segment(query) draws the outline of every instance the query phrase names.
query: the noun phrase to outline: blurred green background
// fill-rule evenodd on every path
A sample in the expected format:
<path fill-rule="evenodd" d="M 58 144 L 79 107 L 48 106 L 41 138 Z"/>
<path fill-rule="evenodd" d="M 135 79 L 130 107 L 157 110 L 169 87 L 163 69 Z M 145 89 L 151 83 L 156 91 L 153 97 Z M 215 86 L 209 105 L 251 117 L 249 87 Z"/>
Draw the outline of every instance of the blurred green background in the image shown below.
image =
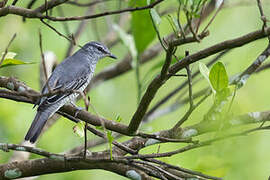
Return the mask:
<path fill-rule="evenodd" d="M 269 154 L 270 144 L 270 133 L 266 131 L 260 131 L 249 135 L 226 140 L 210 146 L 186 152 L 170 158 L 162 158 L 163 161 L 216 176 L 221 176 L 228 180 L 237 180 L 241 179 L 250 180 L 260 180 L 267 179 L 270 174 L 270 158 Z M 68 43 L 65 39 L 60 37 L 37 20 L 29 19 L 23 24 L 21 17 L 10 15 L 0 18 L 0 52 L 3 52 L 13 34 L 18 33 L 9 50 L 17 53 L 17 58 L 29 62 L 36 62 L 36 64 L 2 68 L 0 72 L 0 76 L 12 76 L 18 78 L 34 89 L 39 90 L 39 71 L 40 55 L 38 33 L 40 28 L 43 36 L 43 48 L 54 52 L 57 56 L 59 62 L 64 58 Z M 262 24 L 259 18 L 259 12 L 255 1 L 248 1 L 247 5 L 235 5 L 229 3 L 222 9 L 209 29 L 211 34 L 201 42 L 183 46 L 178 48 L 177 55 L 183 56 L 185 50 L 189 50 L 190 54 L 211 45 L 246 34 L 252 31 L 260 29 Z M 122 76 L 106 82 L 100 85 L 89 93 L 92 104 L 101 115 L 109 119 L 115 119 L 118 113 L 123 119 L 122 123 L 128 124 L 137 106 L 136 80 L 134 71 L 130 71 Z M 20 143 L 34 118 L 35 112 L 32 104 L 20 103 L 0 98 L 0 142 Z M 233 113 L 236 115 L 254 111 L 268 111 L 270 106 L 269 97 L 269 81 L 270 71 L 266 70 L 251 77 L 243 88 L 238 91 L 233 106 Z M 72 128 L 74 124 L 68 120 L 61 118 L 55 125 L 40 138 L 37 147 L 56 153 L 65 151 L 80 144 L 84 141 L 74 134 Z M 230 76 L 243 71 L 265 48 L 267 44 L 267 39 L 262 39 L 240 48 L 234 49 L 220 60 L 226 64 L 227 71 Z M 126 179 L 113 173 L 97 170 L 88 170 L 42 176 L 39 180 L 46 180 L 52 178 L 60 180 L 77 179 Z M 172 127 L 181 117 L 188 107 L 183 107 L 173 113 L 157 119 L 141 128 L 146 132 L 154 132 Z M 171 79 L 157 93 L 152 105 L 186 79 L 176 77 Z M 207 102 L 203 103 L 193 114 L 190 119 L 185 125 L 193 124 L 202 120 L 202 116 L 208 109 L 213 102 L 210 97 Z M 83 44 L 89 41 L 98 39 L 92 29 L 91 23 L 88 23 L 86 30 L 80 38 L 78 43 Z M 159 61 L 164 60 L 164 53 L 141 67 L 142 76 L 147 73 L 150 68 Z M 120 43 L 110 50 L 120 59 L 126 55 L 127 47 Z M 164 16 L 160 28 L 161 34 L 164 36 L 173 30 Z M 106 21 L 100 17 L 97 21 L 98 30 L 101 37 L 106 33 Z M 103 68 L 117 62 L 109 59 L 104 59 L 98 64 L 96 73 L 100 72 Z M 161 152 L 173 150 L 183 145 L 176 144 L 161 144 Z M 0 163 L 7 163 L 13 152 L 0 152 Z M 72 6 L 66 5 L 64 11 L 68 17 L 79 13 Z M 206 81 L 202 81 L 194 86 L 195 91 L 207 86 Z M 142 152 L 148 153 L 157 152 L 157 146 L 145 148 Z M 270 4 L 265 2 L 264 9 L 266 16 L 270 17 Z M 60 31 L 64 32 L 63 25 L 59 22 L 51 24 Z M 73 33 L 79 22 L 67 22 Z M 214 134 L 206 134 L 199 137 L 203 139 L 216 136 Z M 107 144 L 90 150 L 97 151 L 108 147 Z M 191 66 L 193 72 L 198 68 L 196 63 Z M 254 124 L 242 128 L 255 127 L 260 125 Z M 173 102 L 175 98 L 165 104 L 163 108 Z M 156 74 L 153 72 L 151 76 L 147 77 L 149 81 Z M 170 5 L 176 1 L 168 1 L 166 5 Z M 203 28 L 210 18 L 202 23 Z M 16 5 L 23 5 L 27 2 L 21 2 Z M 89 133 L 89 138 L 97 138 L 95 137 Z M 83 106 L 83 102 L 78 102 L 79 106 Z M 209 58 L 202 61 L 206 63 Z M 113 2 L 108 4 L 114 6 Z M 123 138 L 119 141 L 127 140 Z"/>

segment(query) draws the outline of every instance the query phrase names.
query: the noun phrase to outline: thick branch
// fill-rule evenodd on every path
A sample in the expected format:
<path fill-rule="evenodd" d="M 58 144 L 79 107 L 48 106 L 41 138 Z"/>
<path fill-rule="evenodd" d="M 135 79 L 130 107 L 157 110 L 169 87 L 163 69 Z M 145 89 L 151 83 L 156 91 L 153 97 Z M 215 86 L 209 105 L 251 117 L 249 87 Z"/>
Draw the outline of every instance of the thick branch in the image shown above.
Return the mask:
<path fill-rule="evenodd" d="M 150 103 L 154 97 L 159 88 L 164 84 L 169 76 L 168 76 L 167 72 L 171 63 L 171 59 L 174 52 L 175 44 L 171 42 L 167 50 L 165 62 L 161 70 L 161 71 L 160 75 L 156 76 L 156 78 L 151 82 L 146 91 L 146 92 L 142 98 L 138 107 L 132 118 L 128 127 L 128 133 L 132 134 L 136 132 L 147 110 Z M 175 41 L 179 43 L 178 45 L 182 45 L 188 43 L 197 41 L 195 37 L 191 37 L 183 39 L 177 40 Z M 201 39 L 208 35 L 208 33 L 205 33 L 200 35 Z"/>
<path fill-rule="evenodd" d="M 122 163 L 110 161 L 105 161 L 99 160 L 97 155 L 95 153 L 96 157 L 92 160 L 87 160 L 87 163 L 82 160 L 74 161 L 68 161 L 64 159 L 51 158 L 51 159 L 48 158 L 32 160 L 28 160 L 19 162 L 15 162 L 4 164 L 0 166 L 0 179 L 12 179 L 9 177 L 14 177 L 19 178 L 26 177 L 35 176 L 54 173 L 59 173 L 73 171 L 77 170 L 96 169 L 102 169 L 116 173 L 123 176 L 128 177 L 128 172 L 133 170 L 140 176 L 142 180 L 152 179 L 146 174 L 142 171 L 132 166 L 127 165 Z"/>
<path fill-rule="evenodd" d="M 251 74 L 252 74 L 258 70 L 261 65 L 270 55 L 270 44 L 268 44 L 267 48 L 263 51 L 249 67 L 237 77 L 235 79 L 232 83 L 233 84 L 235 84 L 239 86 L 243 86 Z"/>
<path fill-rule="evenodd" d="M 187 57 L 176 63 L 172 66 L 169 69 L 170 74 L 174 74 L 188 65 L 202 59 L 224 50 L 242 46 L 243 45 L 262 38 L 268 36 L 270 33 L 270 28 L 266 28 L 266 34 L 261 30 L 250 33 L 241 37 L 219 43 L 208 48 L 202 50 Z M 131 124 L 135 124 L 138 127 L 150 103 L 154 97 L 157 91 L 162 85 L 164 82 L 160 78 L 159 74 L 150 84 L 145 93 L 142 99 L 139 107 L 131 120 Z M 104 120 L 106 128 L 120 133 L 128 135 L 128 134 L 133 133 L 138 129 L 133 128 L 129 125 L 130 129 L 128 133 L 126 126 L 109 120 Z M 99 117 L 95 116 L 81 110 L 78 117 L 85 121 L 93 125 L 101 125 Z M 34 103 L 34 100 L 30 100 L 24 96 L 18 99 L 18 95 L 10 92 L 5 91 L 0 94 L 0 97 L 3 97 L 11 99 L 13 98 L 20 101 Z M 76 109 L 68 106 L 64 106 L 61 110 L 73 116 L 75 113 Z M 187 41 L 177 40 L 172 43 L 176 46 L 182 44 Z M 2 82 L 0 77 L 0 87 L 1 83 L 8 82 L 5 78 Z M 18 87 L 15 82 L 15 86 L 18 90 Z M 8 87 L 6 83 L 4 87 Z M 34 94 L 38 93 L 34 91 Z"/>
<path fill-rule="evenodd" d="M 0 89 L 0 97 L 9 99 L 21 102 L 25 102 L 34 104 L 39 96 L 40 96 L 40 93 L 33 90 L 14 78 L 10 78 L 2 77 L 0 75 L 0 87 L 4 87 L 9 89 L 12 91 Z M 101 126 L 103 121 L 106 128 L 107 129 L 127 135 L 127 126 L 123 125 L 119 123 L 102 118 L 91 114 L 86 111 L 81 110 L 76 114 L 77 110 L 76 108 L 70 105 L 65 105 L 59 110 L 73 117 L 77 115 L 76 117 L 86 122 L 95 126 Z"/>
<path fill-rule="evenodd" d="M 270 35 L 270 28 L 267 28 L 265 33 L 261 30 L 255 31 L 242 36 L 238 38 L 233 39 L 221 42 L 212 46 L 197 52 L 189 56 L 184 58 L 179 62 L 175 63 L 169 70 L 170 73 L 174 74 L 178 72 L 180 70 L 184 68 L 188 65 L 198 61 L 199 60 L 205 58 L 222 51 L 228 49 L 230 49 L 243 46 L 244 45 L 252 42 L 259 39 L 264 38 Z M 175 40 L 175 45 L 178 46 L 180 42 L 176 41 Z"/>
<path fill-rule="evenodd" d="M 119 10 L 104 12 L 98 14 L 83 16 L 63 17 L 55 17 L 43 15 L 42 12 L 46 10 L 45 6 L 44 8 L 43 6 L 35 10 L 32 10 L 18 7 L 14 6 L 7 6 L 1 9 L 0 10 L 0 17 L 3 16 L 5 16 L 9 14 L 13 14 L 28 18 L 35 18 L 44 19 L 48 19 L 52 21 L 75 21 L 87 19 L 91 19 L 95 18 L 102 17 L 110 15 L 119 14 L 126 12 L 130 12 L 143 10 L 152 8 L 163 1 L 165 0 L 158 0 L 149 5 L 141 7 L 130 8 Z M 61 1 L 65 1 L 66 0 L 52 0 L 53 2 L 57 2 L 64 3 Z M 58 5 L 57 3 L 52 3 L 51 7 Z"/>
<path fill-rule="evenodd" d="M 261 30 L 250 33 L 245 35 L 241 37 L 219 43 L 208 48 L 204 49 L 189 56 L 184 58 L 180 61 L 171 66 L 168 71 L 169 71 L 168 79 L 169 79 L 171 75 L 169 74 L 174 74 L 184 68 L 188 65 L 193 63 L 199 60 L 207 57 L 227 49 L 230 49 L 242 46 L 258 39 L 263 38 L 269 35 L 270 33 L 270 28 L 267 28 L 265 32 Z M 147 109 L 159 88 L 166 82 L 161 81 L 161 77 L 159 74 L 150 84 L 147 89 L 142 99 L 138 108 L 134 114 L 131 121 L 129 125 L 129 133 L 135 133 L 140 124 L 147 110 Z M 179 39 L 181 40 L 176 40 L 171 43 L 171 45 L 176 46 L 183 44 L 184 39 Z"/>
<path fill-rule="evenodd" d="M 68 1 L 69 0 L 52 0 L 50 1 L 49 1 L 45 4 L 42 5 L 34 10 L 33 11 L 41 13 L 45 12 L 45 11 L 53 8 L 64 3 Z"/>

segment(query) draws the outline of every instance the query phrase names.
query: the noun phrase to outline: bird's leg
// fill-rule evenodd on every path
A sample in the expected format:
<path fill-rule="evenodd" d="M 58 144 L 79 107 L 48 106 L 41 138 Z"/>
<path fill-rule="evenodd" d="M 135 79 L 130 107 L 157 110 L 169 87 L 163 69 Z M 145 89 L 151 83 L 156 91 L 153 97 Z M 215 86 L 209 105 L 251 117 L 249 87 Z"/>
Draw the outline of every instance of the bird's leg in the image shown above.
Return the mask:
<path fill-rule="evenodd" d="M 70 104 L 75 108 L 76 108 L 75 114 L 74 117 L 76 118 L 79 112 L 85 109 L 82 107 L 77 106 L 75 103 L 76 102 L 71 101 Z"/>

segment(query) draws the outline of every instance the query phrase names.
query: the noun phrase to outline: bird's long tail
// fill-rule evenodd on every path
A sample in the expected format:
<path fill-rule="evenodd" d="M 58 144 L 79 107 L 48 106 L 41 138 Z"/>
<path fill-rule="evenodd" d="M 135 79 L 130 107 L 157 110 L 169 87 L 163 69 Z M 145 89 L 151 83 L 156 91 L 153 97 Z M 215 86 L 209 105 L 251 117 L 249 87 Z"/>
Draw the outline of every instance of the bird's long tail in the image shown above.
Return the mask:
<path fill-rule="evenodd" d="M 46 122 L 47 121 L 51 114 L 49 111 L 37 111 L 37 113 L 31 125 L 31 126 L 26 135 L 25 138 L 26 141 L 30 140 L 31 143 L 35 143 L 41 132 Z"/>

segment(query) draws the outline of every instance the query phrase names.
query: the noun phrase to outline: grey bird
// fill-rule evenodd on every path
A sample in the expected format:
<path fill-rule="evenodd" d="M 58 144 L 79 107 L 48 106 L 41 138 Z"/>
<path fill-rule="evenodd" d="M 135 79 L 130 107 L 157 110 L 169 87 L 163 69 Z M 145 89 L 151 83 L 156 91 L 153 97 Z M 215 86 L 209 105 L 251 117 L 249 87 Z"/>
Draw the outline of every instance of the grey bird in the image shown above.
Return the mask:
<path fill-rule="evenodd" d="M 98 42 L 93 41 L 86 44 L 79 50 L 71 56 L 67 58 L 63 61 L 56 67 L 46 83 L 43 88 L 41 93 L 44 94 L 49 93 L 48 85 L 51 91 L 61 90 L 61 93 L 49 96 L 45 96 L 40 99 L 36 104 L 38 106 L 36 115 L 25 137 L 25 140 L 28 141 L 28 140 L 32 143 L 36 142 L 47 120 L 65 104 L 74 102 L 79 95 L 79 92 L 83 92 L 84 90 L 90 82 L 95 70 L 97 62 L 102 58 L 106 57 L 110 57 L 116 59 L 116 56 L 113 55 L 106 46 Z"/>

